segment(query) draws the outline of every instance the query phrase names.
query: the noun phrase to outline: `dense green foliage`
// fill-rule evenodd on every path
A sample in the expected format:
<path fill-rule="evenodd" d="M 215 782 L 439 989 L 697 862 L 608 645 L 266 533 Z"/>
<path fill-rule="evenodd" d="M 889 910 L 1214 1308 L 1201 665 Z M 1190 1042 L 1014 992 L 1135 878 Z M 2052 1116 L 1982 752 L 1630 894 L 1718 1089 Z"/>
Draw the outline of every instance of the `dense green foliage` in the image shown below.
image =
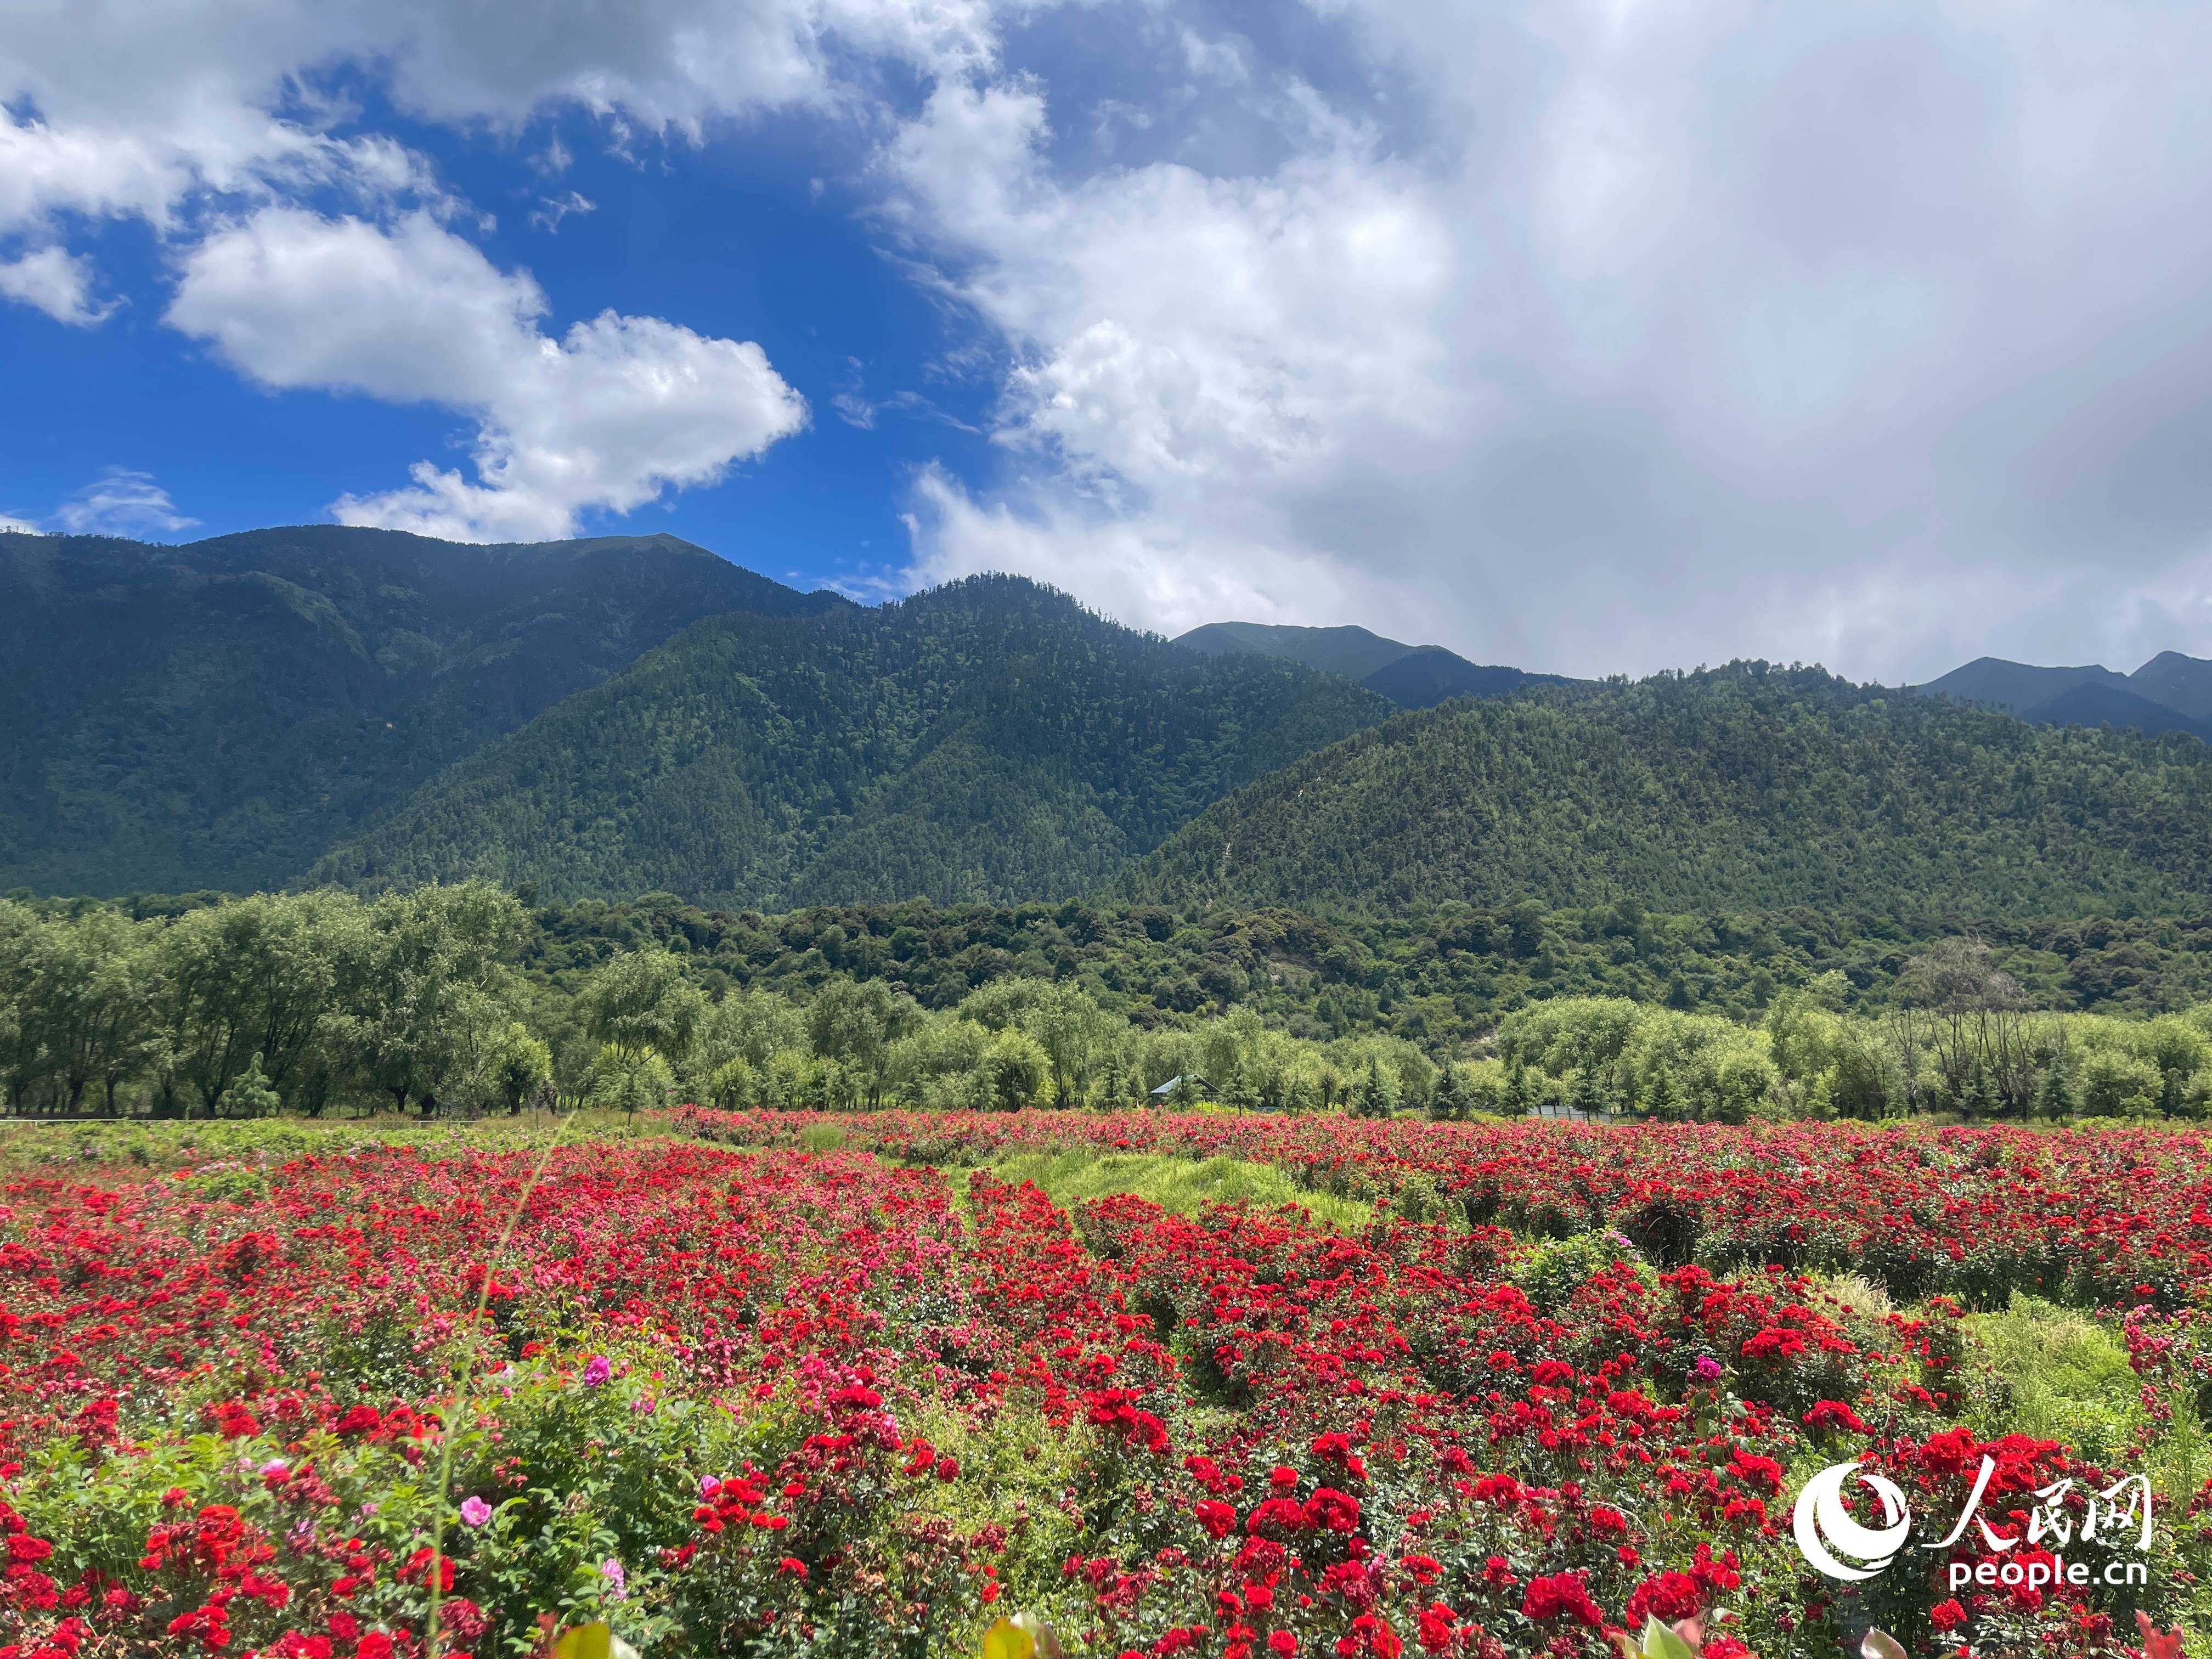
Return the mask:
<path fill-rule="evenodd" d="M 363 899 L 334 890 L 130 912 L 117 905 L 0 902 L 0 1103 L 14 1113 L 151 1110 L 163 1116 L 246 1117 L 342 1106 L 514 1110 L 535 1099 L 635 1110 L 682 1097 L 731 1107 L 913 1104 L 949 1109 L 1130 1103 L 1176 1077 L 1204 1079 L 1201 1097 L 1274 1110 L 1566 1111 L 1740 1121 L 1753 1116 L 2203 1115 L 2212 1098 L 2212 1002 L 2136 1019 L 2044 1009 L 1984 944 L 1954 935 L 1918 947 L 1878 987 L 1764 958 L 1756 1007 L 1693 1006 L 1588 994 L 1559 972 L 1508 1006 L 1417 997 L 1386 1012 L 1358 976 L 1407 972 L 1353 933 L 1285 915 L 1182 921 L 1159 909 L 1106 914 L 1076 905 L 962 914 L 975 943 L 947 957 L 956 922 L 917 906 L 786 917 L 710 916 L 670 900 L 530 912 L 509 892 L 473 882 Z M 1498 920 L 1499 952 L 1559 951 L 1568 920 L 1523 908 Z M 1223 946 L 1263 955 L 1243 974 Z M 1297 952 L 1305 1000 L 1286 989 Z"/>
<path fill-rule="evenodd" d="M 1376 1030 L 1431 1046 L 1470 1041 L 1522 1006 L 1564 996 L 1610 996 L 1756 1020 L 1780 991 L 1828 975 L 1843 1006 L 1876 1012 L 1897 1001 L 1906 963 L 1944 936 L 1977 937 L 2038 1009 L 2149 1014 L 2212 1000 L 2212 919 L 1899 924 L 1875 917 L 1809 910 L 1756 915 L 1667 915 L 1632 904 L 1553 912 L 1531 902 L 1492 910 L 1453 906 L 1417 916 L 1325 920 L 1286 910 L 1177 912 L 1162 907 L 1091 904 L 823 906 L 776 916 L 698 909 L 663 893 L 615 906 L 592 901 L 543 908 L 524 963 L 532 975 L 558 978 L 588 970 L 614 951 L 659 945 L 687 957 L 708 987 L 759 987 L 803 997 L 834 977 L 882 980 L 929 1008 L 950 1008 L 976 987 L 1008 977 L 1076 978 L 1103 1005 L 1142 1024 L 1164 1024 L 1249 1006 L 1296 1035 L 1320 1038 Z"/>
<path fill-rule="evenodd" d="M 1589 906 L 1626 899 L 1670 910 L 1832 906 L 1889 915 L 2137 915 L 2201 909 L 2212 890 L 2212 749 L 2187 738 L 2032 726 L 1997 714 L 1850 684 L 1817 671 L 1741 663 L 1717 671 L 1449 705 L 1391 721 L 1264 779 L 1192 822 L 1127 877 L 1127 891 L 1139 900 L 1387 912 L 1453 902 L 1492 906 L 1529 896 L 1550 904 Z"/>
<path fill-rule="evenodd" d="M 137 920 L 106 905 L 33 908 L 0 900 L 0 1106 L 15 1114 L 149 1111 L 162 1117 L 240 1118 L 344 1108 L 508 1110 L 556 1099 L 628 1110 L 687 1099 L 729 1105 L 861 1106 L 902 1101 L 952 1108 L 1010 1109 L 1035 1103 L 1128 1103 L 1177 1075 L 1214 1077 L 1231 1102 L 1300 1110 L 1357 1103 L 1362 1081 L 1387 1066 L 1393 1098 L 1425 1098 L 1437 1068 L 1414 1043 L 1373 1035 L 1314 1044 L 1268 1027 L 1254 1009 L 1154 1029 L 1102 1005 L 1078 979 L 1005 978 L 977 988 L 949 1009 L 928 1010 L 883 981 L 835 976 L 792 994 L 732 986 L 692 956 L 648 946 L 523 972 L 531 918 L 511 894 L 472 882 L 362 900 L 343 891 L 253 896 Z"/>
<path fill-rule="evenodd" d="M 699 908 L 664 892 L 612 905 L 594 899 L 536 908 L 518 961 L 526 979 L 569 989 L 619 953 L 659 948 L 679 956 L 708 994 L 759 988 L 805 1001 L 832 980 L 878 981 L 929 1010 L 951 1009 L 976 988 L 1010 978 L 1074 979 L 1104 1008 L 1141 1027 L 1176 1026 L 1249 1006 L 1272 1025 L 1312 1040 L 1371 1032 L 1400 1036 L 1435 1050 L 1477 1040 L 1517 1008 L 1563 997 L 1615 997 L 1755 1023 L 1781 993 L 1824 978 L 1839 1006 L 1876 1014 L 1899 1001 L 1906 964 L 1944 936 L 1978 938 L 2036 1009 L 2150 1015 L 2212 1000 L 2212 918 L 1899 923 L 1871 916 L 1806 909 L 1765 914 L 1662 915 L 1632 904 L 1551 911 L 1530 902 L 1492 910 L 1452 905 L 1413 917 L 1322 919 L 1285 910 L 1178 912 L 1162 907 L 1065 901 L 1056 905 L 825 905 L 777 915 Z M 131 920 L 167 919 L 222 902 L 217 894 L 121 901 L 118 912 Z M 86 901 L 36 901 L 35 910 L 55 919 L 87 916 Z"/>
<path fill-rule="evenodd" d="M 1099 888 L 1200 808 L 1255 777 L 1381 718 L 1389 705 L 1340 678 L 1261 657 L 1212 659 L 1110 623 L 1050 590 L 1012 578 L 975 578 L 869 611 L 848 608 L 803 620 L 732 615 L 702 623 L 432 782 L 387 822 L 322 860 L 319 878 L 371 888 L 481 876 L 566 898 L 664 889 L 701 902 L 773 907 L 830 900 L 923 896 L 944 901 L 1061 897 Z"/>
<path fill-rule="evenodd" d="M 740 608 L 786 616 L 850 607 L 835 594 L 801 595 L 672 537 L 615 538 L 539 545 L 462 546 L 386 531 L 313 526 L 249 532 L 171 548 L 106 538 L 0 535 L 0 888 L 106 893 L 204 885 L 247 890 L 296 878 L 327 846 L 444 766 L 617 669 L 695 619 Z"/>

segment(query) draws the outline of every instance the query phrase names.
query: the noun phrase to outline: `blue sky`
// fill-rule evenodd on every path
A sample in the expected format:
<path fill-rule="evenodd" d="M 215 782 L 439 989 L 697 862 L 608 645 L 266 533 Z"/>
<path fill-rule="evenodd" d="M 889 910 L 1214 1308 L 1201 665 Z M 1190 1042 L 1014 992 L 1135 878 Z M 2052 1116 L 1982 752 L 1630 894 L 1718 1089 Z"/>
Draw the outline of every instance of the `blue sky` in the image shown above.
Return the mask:
<path fill-rule="evenodd" d="M 807 424 L 761 456 L 736 463 L 724 483 L 676 490 L 627 514 L 587 506 L 576 515 L 577 533 L 668 530 L 783 580 L 877 597 L 900 589 L 910 554 L 902 516 L 915 471 L 933 463 L 974 479 L 989 473 L 990 343 L 971 319 L 918 283 L 876 228 L 852 175 L 866 155 L 818 119 L 785 118 L 690 142 L 647 139 L 628 155 L 613 153 L 588 118 L 548 118 L 514 140 L 484 140 L 403 118 L 385 106 L 375 123 L 434 160 L 441 179 L 494 222 L 470 225 L 469 237 L 498 268 L 529 271 L 550 300 L 549 333 L 605 310 L 673 319 L 703 334 L 755 341 L 810 407 Z M 95 226 L 72 243 L 96 259 L 106 292 L 125 301 L 99 327 L 74 326 L 25 304 L 0 308 L 0 352 L 19 391 L 0 450 L 0 513 L 26 520 L 48 517 L 114 468 L 147 474 L 193 526 L 170 530 L 119 514 L 118 529 L 173 540 L 271 524 L 326 521 L 334 499 L 392 486 L 425 456 L 454 465 L 466 445 L 469 422 L 432 404 L 388 402 L 352 392 L 260 387 L 160 320 L 167 266 L 161 239 L 138 221 Z M 538 161 L 556 141 L 569 158 L 556 177 Z"/>
<path fill-rule="evenodd" d="M 1589 675 L 1763 655 L 1890 681 L 1927 678 L 1979 653 L 2130 668 L 2161 648 L 2212 653 L 2212 114 L 2201 94 L 2212 9 L 2179 4 L 1776 7 L 1747 0 L 1437 7 L 1423 0 L 1328 0 L 1264 7 L 1191 0 L 0 0 L 0 515 L 20 526 L 183 537 L 332 518 L 478 540 L 665 528 L 782 579 L 884 597 L 982 568 L 1030 573 L 1133 623 L 1175 632 L 1209 619 L 1358 623 L 1491 660 Z"/>

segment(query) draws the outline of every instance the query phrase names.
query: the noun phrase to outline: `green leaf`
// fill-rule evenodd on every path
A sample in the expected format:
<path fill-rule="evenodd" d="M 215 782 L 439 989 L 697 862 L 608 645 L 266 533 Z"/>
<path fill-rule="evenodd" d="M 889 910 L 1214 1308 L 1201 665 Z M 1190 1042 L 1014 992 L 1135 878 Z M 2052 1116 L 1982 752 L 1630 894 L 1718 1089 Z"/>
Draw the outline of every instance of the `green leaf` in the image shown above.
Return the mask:
<path fill-rule="evenodd" d="M 1643 1659 L 1697 1659 L 1695 1651 L 1687 1642 L 1662 1623 L 1656 1615 L 1647 1615 L 1647 1624 L 1643 1634 L 1642 1647 Z"/>

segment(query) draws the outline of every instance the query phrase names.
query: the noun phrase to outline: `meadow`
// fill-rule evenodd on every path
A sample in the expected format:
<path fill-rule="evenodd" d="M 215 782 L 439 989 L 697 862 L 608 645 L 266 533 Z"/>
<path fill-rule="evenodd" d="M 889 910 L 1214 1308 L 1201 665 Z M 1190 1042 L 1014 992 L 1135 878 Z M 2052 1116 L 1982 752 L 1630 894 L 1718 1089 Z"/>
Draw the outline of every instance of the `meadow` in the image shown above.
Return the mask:
<path fill-rule="evenodd" d="M 1879 1630 L 1923 1659 L 2212 1653 L 2212 1138 L 2193 1130 L 1413 1121 L 1206 1112 L 815 1113 L 684 1110 L 453 1124 L 380 1121 L 0 1127 L 0 1659 L 161 1653 L 351 1659 L 542 1653 L 560 1629 L 600 1621 L 646 1655 L 965 1656 L 1003 1613 L 1029 1615 L 1071 1654 L 1200 1659 L 1613 1657 L 1656 1621 L 1711 1659 L 1835 1659 Z M 1856 1458 L 1896 1485 L 1918 1529 L 1888 1571 L 1849 1583 L 1815 1571 L 1792 1537 L 1792 1499 L 1815 1471 Z M 2106 1492 L 2148 1483 L 2152 1537 L 2120 1536 Z M 2031 1572 L 2062 1561 L 2100 1568 L 2085 1585 Z M 2104 1582 L 2105 1563 L 2140 1564 L 2139 1583 Z"/>

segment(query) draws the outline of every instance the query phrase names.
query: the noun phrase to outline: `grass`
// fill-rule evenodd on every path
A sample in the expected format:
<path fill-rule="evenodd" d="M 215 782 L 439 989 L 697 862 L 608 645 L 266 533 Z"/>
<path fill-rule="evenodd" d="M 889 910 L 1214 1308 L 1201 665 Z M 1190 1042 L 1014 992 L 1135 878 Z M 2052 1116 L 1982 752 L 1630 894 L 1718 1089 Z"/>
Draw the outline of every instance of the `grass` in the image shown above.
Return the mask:
<path fill-rule="evenodd" d="M 2161 1533 L 2170 1532 L 2212 1471 L 2212 1441 L 2191 1399 L 2170 1398 L 2174 1415 L 2165 1424 L 2148 1422 L 2136 1376 L 2110 1320 L 2015 1292 L 2003 1310 L 1967 1316 L 1962 1322 L 1968 1335 L 1968 1413 L 1984 1438 L 2012 1432 L 2069 1443 L 2085 1456 L 2113 1470 L 2148 1475 Z M 2212 1608 L 2212 1592 L 2199 1585 L 2193 1609 L 2198 1620 L 2182 1619 L 2190 1659 L 2212 1659 L 2212 1626 L 2202 1620 Z"/>
<path fill-rule="evenodd" d="M 1974 1381 L 1983 1385 L 1983 1410 L 1996 1427 L 2042 1438 L 2069 1440 L 2098 1461 L 2115 1461 L 2135 1443 L 2143 1426 L 2137 1384 L 2123 1346 L 2094 1316 L 2015 1292 L 2004 1310 L 1969 1316 L 1963 1322 L 1982 1361 Z"/>
<path fill-rule="evenodd" d="M 1168 1155 L 1109 1152 L 1079 1148 L 1055 1154 L 1031 1152 L 1006 1157 L 988 1166 L 998 1178 L 1012 1182 L 1031 1182 L 1064 1208 L 1079 1201 L 1121 1194 L 1135 1194 L 1174 1212 L 1194 1216 L 1210 1203 L 1232 1203 L 1262 1211 L 1289 1204 L 1303 1207 L 1322 1225 L 1341 1231 L 1364 1229 L 1375 1217 L 1373 1206 L 1346 1198 L 1303 1189 L 1283 1170 L 1273 1165 L 1221 1157 L 1198 1161 Z"/>

